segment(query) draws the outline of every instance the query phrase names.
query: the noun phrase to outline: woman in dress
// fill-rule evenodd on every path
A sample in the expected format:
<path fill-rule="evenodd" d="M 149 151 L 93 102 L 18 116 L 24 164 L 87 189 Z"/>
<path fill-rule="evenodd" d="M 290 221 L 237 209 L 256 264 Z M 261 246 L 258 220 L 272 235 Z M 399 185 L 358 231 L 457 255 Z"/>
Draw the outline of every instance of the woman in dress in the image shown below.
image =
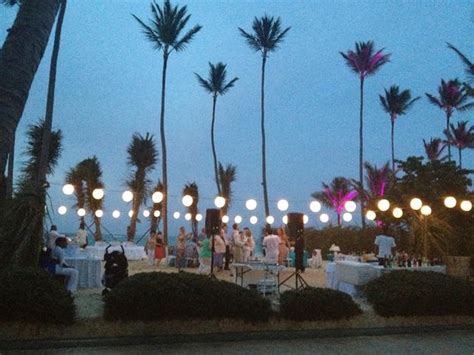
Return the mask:
<path fill-rule="evenodd" d="M 254 256 L 255 244 L 251 230 L 248 228 L 244 228 L 244 236 L 245 240 L 244 251 L 244 262 L 247 262 L 250 258 Z"/>
<path fill-rule="evenodd" d="M 85 224 L 82 222 L 81 221 L 79 228 L 79 229 L 76 234 L 75 240 L 77 244 L 78 244 L 80 248 L 85 248 L 87 245 L 87 233 L 85 229 Z"/>
<path fill-rule="evenodd" d="M 152 230 L 145 246 L 145 250 L 148 258 L 148 264 L 150 265 L 154 265 L 155 254 L 156 244 L 156 231 Z"/>
<path fill-rule="evenodd" d="M 176 259 L 176 265 L 178 268 L 180 270 L 186 266 L 185 249 L 186 251 L 186 233 L 185 229 L 182 225 L 179 230 L 179 234 L 177 238 Z"/>
<path fill-rule="evenodd" d="M 214 264 L 218 269 L 220 272 L 223 268 L 223 260 L 226 250 L 226 246 L 225 241 L 222 235 L 216 234 L 214 237 L 214 247 L 215 251 L 214 256 Z"/>
<path fill-rule="evenodd" d="M 284 265 L 288 257 L 289 250 L 290 246 L 288 237 L 284 228 L 278 228 L 278 235 L 280 239 L 279 248 L 278 260 L 278 264 L 283 265 Z"/>
<path fill-rule="evenodd" d="M 162 259 L 165 258 L 166 255 L 165 250 L 165 245 L 163 240 L 163 236 L 161 232 L 158 232 L 156 236 L 156 241 L 155 254 L 154 258 L 155 257 L 157 267 L 159 267 Z"/>

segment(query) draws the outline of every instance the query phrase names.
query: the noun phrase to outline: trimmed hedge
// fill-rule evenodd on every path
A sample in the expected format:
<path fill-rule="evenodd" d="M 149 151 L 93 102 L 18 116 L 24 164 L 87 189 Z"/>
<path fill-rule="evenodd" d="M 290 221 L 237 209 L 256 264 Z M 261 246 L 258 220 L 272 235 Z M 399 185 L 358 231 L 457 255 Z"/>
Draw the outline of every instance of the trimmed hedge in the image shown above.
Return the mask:
<path fill-rule="evenodd" d="M 394 271 L 368 283 L 365 287 L 367 298 L 378 314 L 385 317 L 396 316 L 432 316 L 456 314 L 461 315 L 474 315 L 474 283 L 451 277 L 440 273 L 430 272 L 402 271 Z"/>
<path fill-rule="evenodd" d="M 291 320 L 303 321 L 304 320 L 314 321 L 321 320 L 336 320 L 353 317 L 362 313 L 359 307 L 350 296 L 342 292 L 330 289 L 309 287 L 301 290 L 292 290 L 282 293 L 280 297 L 280 311 L 283 318 Z"/>
<path fill-rule="evenodd" d="M 43 270 L 31 268 L 9 270 L 3 268 L 0 277 L 0 321 L 22 321 L 61 324 L 70 324 L 74 322 L 75 314 L 75 307 L 72 296 L 68 293 L 63 285 Z"/>
<path fill-rule="evenodd" d="M 249 321 L 267 321 L 272 313 L 270 302 L 253 291 L 225 281 L 213 280 L 206 276 L 183 272 L 177 273 L 150 272 L 136 274 L 122 281 L 105 297 L 104 318 L 108 320 L 142 320 L 146 321 L 157 320 L 186 319 L 194 318 L 201 319 L 224 318 L 234 318 Z"/>

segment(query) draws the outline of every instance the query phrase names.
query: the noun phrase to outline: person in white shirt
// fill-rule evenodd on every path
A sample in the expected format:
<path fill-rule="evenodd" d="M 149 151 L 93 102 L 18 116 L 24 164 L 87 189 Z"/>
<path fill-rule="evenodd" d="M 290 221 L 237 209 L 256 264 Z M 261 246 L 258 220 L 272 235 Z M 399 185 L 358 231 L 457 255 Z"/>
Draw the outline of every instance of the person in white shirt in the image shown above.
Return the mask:
<path fill-rule="evenodd" d="M 78 270 L 68 265 L 65 260 L 65 254 L 63 249 L 67 247 L 67 239 L 64 237 L 58 237 L 55 241 L 55 246 L 51 254 L 51 258 L 56 262 L 55 269 L 55 274 L 59 275 L 63 275 L 67 277 L 67 282 L 66 286 L 67 290 L 72 293 L 76 292 L 78 283 L 78 277 L 79 275 Z"/>
<path fill-rule="evenodd" d="M 79 228 L 79 229 L 76 234 L 75 240 L 79 247 L 83 248 L 87 246 L 87 233 L 85 229 L 85 224 L 82 222 L 81 221 Z"/>
<path fill-rule="evenodd" d="M 230 270 L 229 265 L 231 260 L 232 254 L 233 243 L 232 242 L 232 235 L 229 235 L 229 233 L 227 233 L 227 224 L 223 223 L 221 231 L 221 236 L 222 236 L 224 240 L 226 245 L 225 258 L 225 263 L 224 270 Z"/>
<path fill-rule="evenodd" d="M 51 250 L 52 250 L 56 247 L 55 240 L 60 237 L 65 238 L 65 235 L 63 235 L 57 232 L 57 226 L 55 225 L 51 225 L 50 231 L 48 239 L 47 247 Z"/>
<path fill-rule="evenodd" d="M 279 236 L 274 234 L 271 228 L 267 228 L 265 231 L 265 235 L 266 235 L 263 240 L 263 246 L 265 249 L 265 259 L 267 263 L 277 263 L 278 261 L 279 249 L 280 240 Z"/>
<path fill-rule="evenodd" d="M 235 222 L 232 227 L 233 227 L 232 237 L 233 249 L 233 259 L 235 263 L 240 263 L 244 261 L 244 253 L 245 239 L 243 235 L 240 231 L 239 229 L 239 225 Z"/>
<path fill-rule="evenodd" d="M 388 235 L 388 230 L 387 226 L 384 226 L 383 230 L 383 234 L 377 235 L 375 241 L 375 245 L 379 246 L 378 247 L 378 252 L 377 257 L 379 258 L 379 262 L 385 258 L 390 258 L 392 255 L 392 248 L 396 246 L 394 238 Z"/>
<path fill-rule="evenodd" d="M 245 245 L 244 248 L 244 262 L 248 262 L 250 258 L 254 255 L 255 246 L 255 242 L 252 233 L 249 228 L 245 227 L 244 230 Z"/>

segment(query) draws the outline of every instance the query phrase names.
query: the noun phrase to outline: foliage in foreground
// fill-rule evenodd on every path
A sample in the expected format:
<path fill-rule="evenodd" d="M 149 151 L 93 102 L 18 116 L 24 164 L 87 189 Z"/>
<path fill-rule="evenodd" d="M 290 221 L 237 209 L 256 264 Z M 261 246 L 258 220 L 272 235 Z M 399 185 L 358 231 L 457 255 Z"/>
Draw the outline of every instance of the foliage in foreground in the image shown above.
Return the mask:
<path fill-rule="evenodd" d="M 142 320 L 146 321 L 180 319 L 204 319 L 227 318 L 242 319 L 246 321 L 267 321 L 271 314 L 270 302 L 257 294 L 256 292 L 225 281 L 213 280 L 206 276 L 187 273 L 172 274 L 160 272 L 136 274 L 120 282 L 105 298 L 104 318 L 108 320 Z"/>
<path fill-rule="evenodd" d="M 70 324 L 74 321 L 75 315 L 75 307 L 72 296 L 68 293 L 63 285 L 45 272 L 39 269 L 27 268 L 21 269 L 3 270 L 0 274 L 0 321 L 22 321 L 61 324 Z"/>
<path fill-rule="evenodd" d="M 362 313 L 359 307 L 350 296 L 342 292 L 330 289 L 309 287 L 301 290 L 292 290 L 282 293 L 280 299 L 280 311 L 283 318 L 291 320 L 303 321 L 304 320 L 314 321 L 323 320 L 339 320 L 353 317 Z"/>
<path fill-rule="evenodd" d="M 474 283 L 458 279 L 440 273 L 428 272 L 395 271 L 374 280 L 365 286 L 366 297 L 378 314 L 385 317 L 396 316 L 423 316 L 460 315 L 474 315 Z"/>

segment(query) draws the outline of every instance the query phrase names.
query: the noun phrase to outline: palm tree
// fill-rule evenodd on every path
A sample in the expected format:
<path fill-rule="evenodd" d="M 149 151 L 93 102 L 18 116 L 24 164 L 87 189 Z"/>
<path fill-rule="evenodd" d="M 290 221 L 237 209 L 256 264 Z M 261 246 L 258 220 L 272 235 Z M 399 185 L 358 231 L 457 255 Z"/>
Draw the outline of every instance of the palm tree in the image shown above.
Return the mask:
<path fill-rule="evenodd" d="M 0 110 L 2 118 L 0 126 L 0 200 L 4 198 L 6 193 L 6 179 L 5 174 L 8 161 L 13 162 L 13 150 L 15 133 L 26 103 L 31 85 L 47 45 L 48 39 L 59 8 L 58 0 L 31 0 L 18 2 L 20 6 L 14 23 L 7 36 L 1 49 L 0 64 Z M 10 0 L 4 0 L 3 2 L 10 5 L 16 2 Z M 13 168 L 12 162 L 9 167 Z"/>
<path fill-rule="evenodd" d="M 193 236 L 193 237 L 197 239 L 198 229 L 198 221 L 196 220 L 196 216 L 199 212 L 198 208 L 199 198 L 199 190 L 197 184 L 194 182 L 185 185 L 182 192 L 182 196 L 188 195 L 192 197 L 193 201 L 191 205 L 187 207 L 189 212 L 191 216 L 191 220 L 190 220 Z"/>
<path fill-rule="evenodd" d="M 72 168 L 66 173 L 65 182 L 66 184 L 70 184 L 74 186 L 74 192 L 76 199 L 76 203 L 74 207 L 78 209 L 82 208 L 83 210 L 85 207 L 85 183 L 82 174 L 77 164 L 76 166 Z M 81 223 L 85 223 L 85 219 L 83 215 L 79 217 Z"/>
<path fill-rule="evenodd" d="M 221 193 L 218 177 L 217 155 L 216 152 L 214 138 L 214 130 L 215 118 L 216 104 L 218 95 L 222 96 L 230 90 L 238 79 L 237 77 L 226 83 L 226 65 L 220 62 L 215 65 L 209 63 L 209 70 L 208 79 L 206 80 L 196 73 L 195 74 L 199 83 L 207 92 L 211 94 L 213 99 L 211 129 L 211 141 L 213 157 L 215 180 L 219 196 Z"/>
<path fill-rule="evenodd" d="M 152 214 L 151 213 L 150 224 L 150 230 L 153 231 L 157 231 L 157 228 L 161 220 L 162 201 L 158 203 L 153 203 Z M 155 192 L 159 192 L 163 193 L 163 184 L 159 180 L 157 184 L 155 187 L 151 192 L 152 195 Z M 156 211 L 159 215 L 155 215 Z"/>
<path fill-rule="evenodd" d="M 462 169 L 462 150 L 467 148 L 472 150 L 474 147 L 474 126 L 467 128 L 468 122 L 466 121 L 459 121 L 456 128 L 453 124 L 450 124 L 450 131 L 444 131 L 448 142 L 458 148 L 459 156 L 459 165 Z"/>
<path fill-rule="evenodd" d="M 93 156 L 82 161 L 77 165 L 78 173 L 81 176 L 85 186 L 84 193 L 85 201 L 85 207 L 92 216 L 95 227 L 94 237 L 96 242 L 102 240 L 101 225 L 101 219 L 95 215 L 97 210 L 102 210 L 103 206 L 103 199 L 95 199 L 92 192 L 96 189 L 100 189 L 104 188 L 104 184 L 102 180 L 102 170 L 99 162 L 96 156 Z"/>
<path fill-rule="evenodd" d="M 442 152 L 446 146 L 441 138 L 431 138 L 429 142 L 426 142 L 423 138 L 423 142 L 425 150 L 427 157 L 430 161 L 434 161 L 438 160 L 442 161 L 446 159 L 446 157 L 441 157 Z"/>
<path fill-rule="evenodd" d="M 466 55 L 465 55 L 459 50 L 451 44 L 447 43 L 448 48 L 452 49 L 459 57 L 464 64 L 465 66 L 465 70 L 468 80 L 470 83 L 474 83 L 474 62 L 468 59 Z M 474 96 L 474 88 L 468 84 L 465 84 L 467 89 L 467 90 L 471 96 Z"/>
<path fill-rule="evenodd" d="M 290 26 L 283 30 L 281 28 L 281 22 L 280 18 L 275 19 L 266 15 L 260 18 L 254 18 L 252 25 L 253 33 L 251 34 L 239 28 L 240 33 L 245 39 L 250 48 L 257 52 L 260 52 L 262 56 L 261 75 L 261 125 L 262 147 L 262 184 L 264 197 L 265 217 L 269 216 L 270 214 L 268 199 L 268 193 L 266 175 L 266 148 L 265 125 L 265 68 L 267 59 L 270 52 L 276 51 L 290 29 Z"/>
<path fill-rule="evenodd" d="M 378 169 L 376 165 L 373 165 L 368 162 L 367 161 L 364 165 L 366 172 L 365 180 L 367 185 L 367 189 L 364 192 L 366 200 L 370 201 L 376 199 L 385 195 L 385 193 L 389 188 L 393 180 L 394 176 L 394 172 L 390 168 L 388 162 Z"/>
<path fill-rule="evenodd" d="M 346 202 L 354 200 L 358 196 L 358 192 L 352 188 L 349 180 L 343 177 L 336 177 L 329 185 L 322 183 L 324 189 L 320 192 L 315 192 L 311 194 L 312 197 L 321 201 L 326 207 L 334 209 L 337 215 L 337 221 L 339 227 L 341 224 L 341 215 L 344 209 L 344 206 Z"/>
<path fill-rule="evenodd" d="M 129 241 L 133 241 L 136 233 L 136 225 L 138 218 L 140 207 L 145 201 L 150 189 L 150 181 L 147 176 L 155 167 L 158 157 L 158 152 L 157 152 L 153 136 L 148 133 L 144 137 L 136 132 L 132 137 L 132 141 L 127 149 L 128 158 L 127 163 L 130 168 L 135 169 L 127 181 L 127 185 L 133 193 L 132 208 L 133 213 L 130 220 L 130 224 L 127 230 L 127 237 Z"/>
<path fill-rule="evenodd" d="M 226 202 L 224 206 L 221 210 L 222 215 L 227 215 L 229 209 L 232 203 L 232 183 L 236 181 L 237 175 L 237 167 L 229 163 L 224 169 L 223 164 L 219 163 L 219 178 L 221 193 L 222 197 L 224 197 Z"/>
<path fill-rule="evenodd" d="M 391 144 L 392 166 L 392 170 L 395 171 L 395 164 L 394 141 L 394 129 L 395 121 L 398 116 L 405 115 L 409 108 L 410 109 L 414 102 L 421 98 L 419 97 L 412 99 L 410 90 L 404 90 L 400 92 L 399 86 L 394 85 L 388 90 L 384 88 L 385 96 L 379 95 L 380 101 L 383 108 L 390 116 L 391 126 Z"/>
<path fill-rule="evenodd" d="M 384 54 L 382 49 L 374 53 L 374 44 L 371 40 L 367 42 L 360 42 L 355 44 L 355 52 L 351 50 L 347 51 L 347 53 L 340 52 L 346 63 L 351 70 L 359 76 L 360 84 L 360 104 L 359 127 L 359 182 L 361 187 L 363 188 L 363 164 L 364 160 L 363 151 L 363 119 L 364 97 L 364 86 L 365 78 L 376 73 L 385 63 L 389 62 L 390 54 Z M 361 217 L 362 227 L 365 228 L 365 221 L 363 203 L 362 201 L 361 212 Z"/>
<path fill-rule="evenodd" d="M 151 2 L 151 10 L 153 17 L 148 26 L 141 20 L 137 16 L 133 15 L 142 27 L 146 37 L 149 41 L 153 43 L 154 48 L 163 52 L 162 82 L 161 95 L 160 134 L 162 153 L 162 168 L 163 190 L 164 197 L 162 203 L 163 232 L 164 242 L 167 243 L 168 233 L 167 204 L 168 197 L 167 162 L 167 156 L 165 134 L 165 101 L 167 64 L 170 55 L 173 51 L 178 52 L 184 51 L 186 47 L 192 40 L 196 33 L 200 31 L 201 26 L 197 25 L 192 28 L 181 36 L 183 30 L 190 18 L 187 14 L 187 7 L 172 6 L 169 0 L 165 0 L 162 8 L 155 2 Z"/>
<path fill-rule="evenodd" d="M 432 104 L 442 109 L 446 115 L 446 131 L 449 131 L 450 123 L 450 119 L 455 110 L 462 112 L 470 109 L 474 107 L 474 102 L 468 102 L 469 98 L 469 94 L 457 79 L 446 81 L 441 80 L 441 84 L 438 89 L 439 97 L 436 97 L 430 94 L 426 93 L 427 97 Z M 448 161 L 451 161 L 451 153 L 450 142 L 447 143 L 448 149 Z"/>
<path fill-rule="evenodd" d="M 46 177 L 46 173 L 48 157 L 48 152 L 50 143 L 54 104 L 56 79 L 57 66 L 59 51 L 62 29 L 63 22 L 67 3 L 66 0 L 60 0 L 60 8 L 57 21 L 50 67 L 48 90 L 45 118 L 45 128 L 43 132 L 42 146 L 39 164 L 38 179 L 36 182 L 37 186 L 41 186 Z"/>

